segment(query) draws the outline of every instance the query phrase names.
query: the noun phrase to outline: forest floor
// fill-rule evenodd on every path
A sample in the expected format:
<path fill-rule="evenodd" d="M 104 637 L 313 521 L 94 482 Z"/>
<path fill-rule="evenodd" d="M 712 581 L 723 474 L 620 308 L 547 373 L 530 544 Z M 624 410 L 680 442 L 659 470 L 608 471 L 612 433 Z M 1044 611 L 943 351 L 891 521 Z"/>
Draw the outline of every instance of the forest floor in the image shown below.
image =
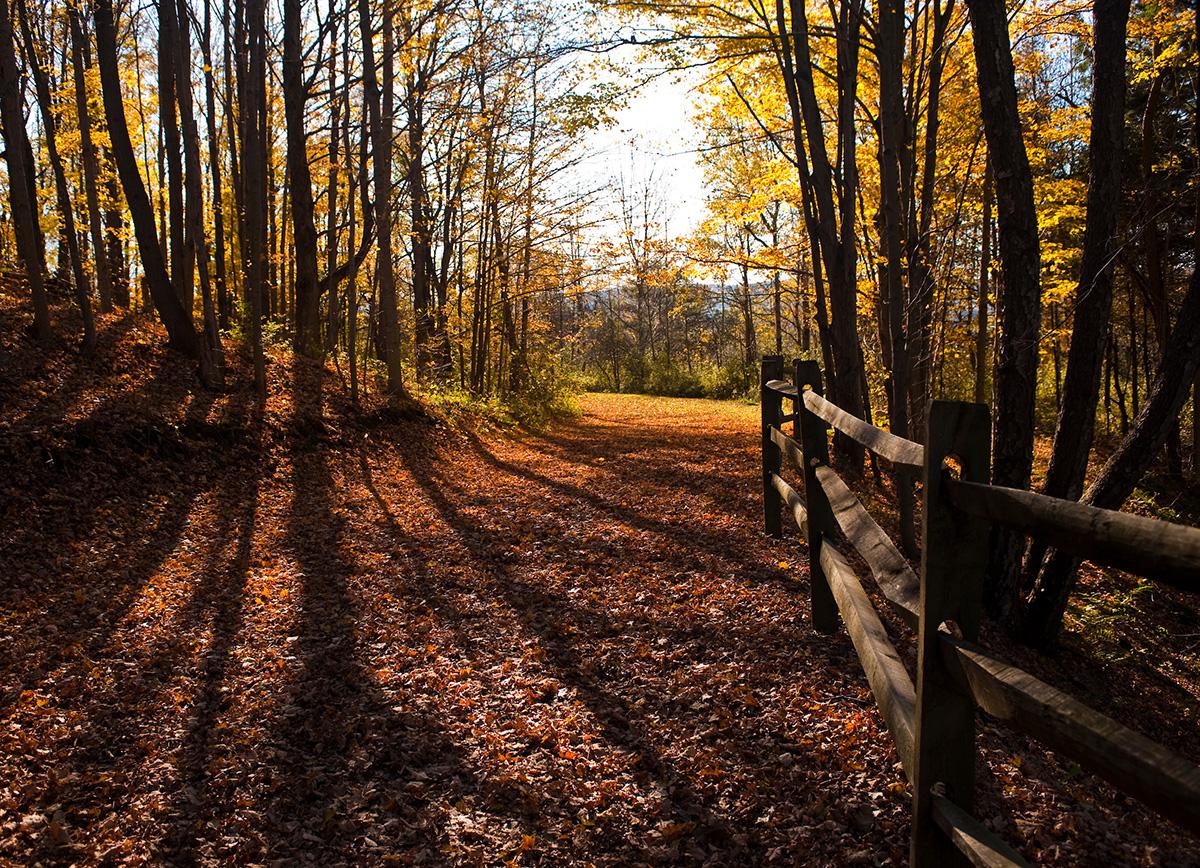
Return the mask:
<path fill-rule="evenodd" d="M 256 414 L 241 364 L 224 394 L 197 391 L 190 365 L 162 349 L 162 332 L 138 318 L 104 317 L 100 355 L 86 362 L 64 348 L 40 350 L 15 328 L 16 300 L 0 294 L 0 862 L 108 864 L 112 862 L 498 864 L 905 864 L 910 794 L 846 634 L 821 636 L 808 629 L 803 546 L 794 532 L 777 542 L 761 534 L 757 408 L 731 403 L 587 394 L 579 417 L 539 432 L 450 428 L 420 412 L 351 407 L 335 375 L 279 352 L 270 366 L 271 400 Z M 1044 749 L 982 721 L 979 815 L 1034 860 L 1067 864 L 1197 864 L 1200 844 Z M 1197 759 L 1194 677 L 1144 663 L 1143 654 L 1104 655 L 1077 641 L 1039 671 Z M 1168 597 L 1157 623 L 1173 638 L 1195 615 Z"/>

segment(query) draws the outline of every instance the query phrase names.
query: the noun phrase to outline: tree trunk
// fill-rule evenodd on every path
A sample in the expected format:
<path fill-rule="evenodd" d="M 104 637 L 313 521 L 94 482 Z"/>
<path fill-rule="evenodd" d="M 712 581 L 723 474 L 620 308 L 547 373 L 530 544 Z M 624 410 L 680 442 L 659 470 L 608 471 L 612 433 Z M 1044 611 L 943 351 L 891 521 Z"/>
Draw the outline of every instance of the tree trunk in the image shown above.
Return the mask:
<path fill-rule="evenodd" d="M 981 111 L 995 185 L 1003 282 L 997 297 L 999 336 L 994 377 L 995 412 L 992 447 L 992 480 L 995 484 L 1024 489 L 1031 485 L 1040 322 L 1040 246 L 1031 172 L 1022 135 L 1005 2 L 1001 0 L 969 0 Z M 986 592 L 987 611 L 994 617 L 1007 617 L 1017 597 L 1023 537 L 1008 531 L 994 531 Z"/>
<path fill-rule="evenodd" d="M 170 274 L 172 282 L 187 314 L 191 317 L 194 305 L 194 284 L 195 250 L 185 230 L 185 222 L 183 160 L 181 134 L 176 112 L 177 101 L 174 53 L 180 27 L 175 4 L 169 0 L 158 2 L 159 20 L 159 38 L 158 42 L 159 116 L 168 173 Z"/>
<path fill-rule="evenodd" d="M 376 268 L 378 281 L 388 393 L 393 396 L 403 394 L 397 306 L 392 246 L 391 191 L 392 185 L 392 128 L 394 61 L 392 18 L 390 10 L 385 9 L 383 17 L 383 93 L 381 97 L 376 71 L 370 4 L 367 0 L 359 0 L 358 6 L 363 50 L 363 78 L 364 98 L 368 111 L 373 147 L 373 178 L 377 241 Z"/>
<path fill-rule="evenodd" d="M 407 161 L 411 230 L 411 278 L 415 323 L 415 347 L 418 376 L 427 382 L 433 374 L 435 355 L 435 315 L 430 282 L 432 270 L 432 241 L 428 218 L 427 196 L 425 186 L 425 161 L 424 98 L 421 92 L 423 85 L 416 72 L 410 72 L 406 79 L 405 103 L 408 116 L 407 133 L 408 148 Z M 410 33 L 406 33 L 409 40 L 414 36 Z"/>
<path fill-rule="evenodd" d="M 177 43 L 173 55 L 175 66 L 174 77 L 184 153 L 184 168 L 186 232 L 185 247 L 188 257 L 195 256 L 200 278 L 205 339 L 201 359 L 201 377 L 212 388 L 223 387 L 223 353 L 218 326 L 210 269 L 210 262 L 204 222 L 202 168 L 198 127 L 195 119 L 191 72 L 190 13 L 186 0 L 178 0 L 177 19 L 185 23 L 176 30 Z M 176 0 L 160 0 L 161 4 Z"/>
<path fill-rule="evenodd" d="M 110 168 L 106 171 L 107 199 L 108 204 L 105 211 L 105 226 L 106 252 L 111 272 L 114 278 L 114 306 L 128 309 L 131 303 L 131 277 L 125 242 L 126 225 L 124 211 L 120 204 L 122 199 L 119 175 L 119 170 L 115 170 L 114 160 L 110 150 L 104 150 L 104 164 Z"/>
<path fill-rule="evenodd" d="M 95 0 L 94 12 L 97 55 L 107 125 L 121 183 L 133 222 L 145 280 L 159 316 L 168 333 L 170 345 L 191 358 L 200 360 L 201 346 L 190 315 L 173 290 L 157 235 L 152 205 L 146 191 L 129 134 L 120 86 L 116 34 L 111 0 Z"/>
<path fill-rule="evenodd" d="M 1043 492 L 1053 497 L 1077 499 L 1082 490 L 1093 438 L 1105 348 L 1109 338 L 1112 300 L 1113 247 L 1121 201 L 1121 157 L 1123 152 L 1126 33 L 1130 0 L 1098 0 L 1094 9 L 1094 43 L 1092 117 L 1089 147 L 1090 171 L 1082 262 L 1075 297 L 1074 320 L 1054 442 Z M 1045 547 L 1035 544 L 1025 569 L 1031 578 L 1041 565 Z M 1124 420 L 1124 394 L 1119 396 Z"/>
<path fill-rule="evenodd" d="M 931 239 L 933 214 L 936 206 L 935 192 L 938 134 L 940 123 L 940 95 L 944 65 L 946 36 L 955 4 L 951 0 L 944 5 L 940 1 L 933 4 L 933 34 L 929 50 L 927 114 L 919 202 L 915 201 L 916 193 L 915 137 L 916 117 L 909 119 L 911 141 L 904 143 L 910 147 L 909 171 L 900 177 L 908 179 L 909 209 L 907 250 L 909 267 L 908 334 L 908 359 L 912 372 L 908 379 L 910 415 L 909 428 L 912 439 L 923 439 L 927 406 L 931 393 L 931 338 L 936 285 Z M 913 113 L 917 111 L 919 100 L 913 99 Z"/>
<path fill-rule="evenodd" d="M 1119 509 L 1159 454 L 1188 396 L 1200 366 L 1200 269 L 1195 269 L 1174 328 L 1164 347 L 1149 395 L 1131 430 L 1082 497 L 1082 502 L 1105 509 Z M 1023 624 L 1025 637 L 1034 644 L 1049 645 L 1057 638 L 1068 599 L 1073 588 L 1078 560 L 1072 555 L 1056 551 L 1046 561 L 1030 596 Z"/>
<path fill-rule="evenodd" d="M 216 124 L 216 104 L 212 49 L 211 0 L 204 0 L 204 32 L 202 50 L 205 68 L 206 123 L 208 134 L 208 160 L 211 179 L 215 245 L 214 274 L 218 328 L 226 328 L 232 317 L 232 306 L 227 284 L 224 210 L 221 162 L 219 151 L 220 128 Z M 231 138 L 227 143 L 231 152 L 236 144 Z M 231 70 L 226 67 L 225 76 L 232 75 Z M 227 112 L 234 111 L 231 105 L 226 107 Z"/>
<path fill-rule="evenodd" d="M 13 25 L 14 17 L 8 5 L 11 0 L 0 0 L 0 118 L 2 122 L 9 181 L 10 209 L 18 252 L 30 286 L 34 314 L 33 331 L 38 340 L 47 341 L 52 337 L 48 303 L 44 285 L 44 252 L 40 252 L 36 199 L 31 195 L 33 167 L 25 160 L 29 149 L 23 109 L 22 87 L 17 63 Z"/>
<path fill-rule="evenodd" d="M 855 100 L 862 7 L 860 0 L 842 0 L 837 18 L 838 150 L 837 185 L 842 201 L 834 203 L 835 169 L 828 156 L 820 106 L 816 96 L 805 6 L 801 0 L 788 0 L 791 22 L 789 27 L 782 0 L 776 0 L 776 19 L 781 45 L 779 57 L 792 116 L 797 165 L 800 171 L 802 190 L 810 191 L 812 206 L 806 220 L 812 248 L 822 259 L 829 290 L 828 354 L 833 366 L 826 364 L 827 388 L 831 398 L 850 414 L 862 417 L 862 360 L 857 331 L 857 283 L 854 221 L 857 186 L 855 155 Z M 863 449 L 842 436 L 837 437 L 838 449 L 852 467 L 861 467 Z M 807 162 L 811 155 L 811 175 Z"/>
<path fill-rule="evenodd" d="M 266 128 L 266 59 L 265 0 L 246 0 L 238 5 L 245 21 L 241 23 L 242 39 L 238 52 L 245 57 L 240 100 L 242 149 L 241 170 L 243 193 L 243 266 L 246 276 L 247 322 L 251 343 L 256 391 L 261 404 L 266 398 L 266 375 L 262 339 L 263 302 L 267 281 L 267 268 L 270 252 L 267 242 L 266 218 L 268 206 Z"/>
<path fill-rule="evenodd" d="M 81 313 L 83 328 L 82 352 L 86 355 L 95 351 L 96 335 L 88 284 L 85 274 L 74 217 L 74 210 L 67 184 L 65 170 L 57 145 L 57 123 L 53 110 L 51 92 L 48 76 L 37 55 L 37 49 L 24 7 L 19 7 L 19 19 L 28 54 L 29 66 L 33 74 L 37 99 L 43 122 L 44 137 L 54 179 L 58 209 L 62 218 L 62 233 L 67 251 L 76 301 Z"/>
<path fill-rule="evenodd" d="M 903 50 L 904 22 L 902 0 L 882 0 L 878 8 L 877 49 L 879 69 L 880 189 L 883 259 L 880 270 L 880 306 L 886 313 L 884 320 L 890 368 L 887 393 L 889 428 L 896 436 L 908 438 L 909 364 L 906 328 L 901 202 L 901 154 L 904 147 Z M 917 550 L 914 517 L 914 499 L 910 475 L 904 471 L 894 474 L 903 548 L 911 557 Z"/>
<path fill-rule="evenodd" d="M 1074 320 L 1054 442 L 1043 493 L 1058 498 L 1077 499 L 1082 491 L 1092 444 L 1106 347 L 1112 356 L 1113 376 L 1119 378 L 1115 343 L 1110 338 L 1114 252 L 1113 247 L 1121 201 L 1121 159 L 1123 151 L 1125 80 L 1125 37 L 1130 5 L 1129 0 L 1098 0 L 1094 10 L 1094 44 L 1092 118 L 1089 147 L 1090 171 L 1082 262 L 1076 293 Z M 1034 586 L 1048 548 L 1034 540 L 1025 564 L 1026 586 Z M 1123 432 L 1128 428 L 1124 396 L 1117 378 L 1116 383 Z"/>
<path fill-rule="evenodd" d="M 240 107 L 236 107 L 234 82 L 236 75 L 238 95 L 241 91 L 241 82 L 245 74 L 244 25 L 241 0 L 237 4 L 231 14 L 230 0 L 222 0 L 223 17 L 227 28 L 232 16 L 235 21 L 234 30 L 234 39 L 230 39 L 227 32 L 222 42 L 222 50 L 224 70 L 223 83 L 225 106 L 224 117 L 228 145 L 226 149 L 229 161 L 230 177 L 230 191 L 232 195 L 231 235 L 236 235 L 238 240 L 236 247 L 243 265 L 245 260 L 244 190 L 239 165 Z M 244 302 L 248 304 L 249 300 L 245 292 L 245 274 L 242 267 L 233 267 L 233 253 L 231 249 L 227 277 L 230 281 L 227 315 L 231 320 L 235 313 L 232 296 L 240 289 Z"/>
<path fill-rule="evenodd" d="M 73 75 L 76 99 L 76 114 L 81 146 L 81 156 L 88 213 L 88 224 L 101 312 L 107 313 L 113 309 L 113 279 L 106 247 L 99 198 L 99 162 L 98 153 L 91 134 L 92 121 L 87 101 L 88 97 L 85 74 L 87 67 L 84 56 L 84 37 L 77 8 L 72 4 L 67 6 L 67 11 L 71 40 Z"/>
<path fill-rule="evenodd" d="M 986 375 L 990 355 L 989 351 L 988 324 L 989 286 L 992 254 L 991 241 L 992 207 L 991 173 L 990 165 L 985 167 L 983 194 L 983 211 L 981 233 L 981 248 L 977 308 L 976 359 L 974 390 L 974 399 L 976 403 L 987 403 L 986 388 Z"/>
<path fill-rule="evenodd" d="M 320 332 L 320 299 L 317 280 L 317 236 L 314 217 L 315 210 L 305 128 L 306 86 L 303 73 L 302 47 L 303 17 L 302 0 L 284 0 L 283 81 L 287 144 L 287 156 L 294 241 L 296 318 L 295 351 L 312 358 L 320 358 L 323 348 Z"/>
<path fill-rule="evenodd" d="M 326 272 L 331 276 L 337 261 L 338 240 L 337 221 L 339 174 L 338 159 L 342 98 L 337 92 L 337 19 L 331 23 L 329 67 L 329 88 L 331 105 L 330 136 L 328 148 L 327 209 L 326 238 Z M 340 315 L 339 289 L 335 283 L 327 287 L 327 321 L 325 339 L 325 351 L 333 353 L 337 352 Z M 351 224 L 353 220 L 353 193 L 348 198 Z M 349 250 L 355 249 L 352 240 Z M 348 26 L 344 40 L 348 35 Z"/>

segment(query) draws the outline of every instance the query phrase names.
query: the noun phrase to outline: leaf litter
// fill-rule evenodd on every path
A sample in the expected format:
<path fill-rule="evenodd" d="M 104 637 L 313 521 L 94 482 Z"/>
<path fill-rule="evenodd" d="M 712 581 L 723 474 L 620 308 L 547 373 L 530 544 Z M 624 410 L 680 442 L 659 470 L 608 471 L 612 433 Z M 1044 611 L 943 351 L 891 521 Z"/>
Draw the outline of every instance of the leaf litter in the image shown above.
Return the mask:
<path fill-rule="evenodd" d="M 91 361 L 40 349 L 4 328 L 0 445 L 6 458 L 0 560 L 0 859 L 15 863 L 595 864 L 904 864 L 907 854 L 910 792 L 846 635 L 820 636 L 807 628 L 805 549 L 794 533 L 777 542 L 760 533 L 757 411 L 743 404 L 585 395 L 580 418 L 537 432 L 449 429 L 415 409 L 352 408 L 333 374 L 280 353 L 271 360 L 271 400 L 256 413 L 243 362 L 226 394 L 196 392 L 188 365 L 161 350 L 161 334 L 143 319 L 103 319 L 101 355 Z M 980 743 L 980 816 L 1034 860 L 1183 865 L 1200 858 L 1194 841 L 1037 746 L 984 721 Z"/>

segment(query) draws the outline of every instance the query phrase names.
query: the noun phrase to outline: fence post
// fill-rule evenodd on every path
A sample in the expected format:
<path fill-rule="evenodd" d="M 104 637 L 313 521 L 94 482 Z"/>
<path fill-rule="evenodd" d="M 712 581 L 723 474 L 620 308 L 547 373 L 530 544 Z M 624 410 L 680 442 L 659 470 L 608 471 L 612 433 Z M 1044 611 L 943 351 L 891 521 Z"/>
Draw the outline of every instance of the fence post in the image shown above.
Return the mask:
<path fill-rule="evenodd" d="M 770 428 L 782 426 L 782 395 L 766 388 L 768 381 L 782 379 L 784 375 L 784 358 L 778 355 L 763 355 L 761 373 L 762 455 L 763 494 L 764 514 L 764 530 L 768 535 L 778 538 L 782 536 L 781 514 L 782 506 L 781 498 L 772 483 L 772 474 L 778 474 L 782 467 L 782 452 L 771 439 Z"/>
<path fill-rule="evenodd" d="M 936 823 L 932 814 L 934 787 L 965 812 L 971 812 L 975 785 L 975 703 L 954 686 L 942 661 L 939 634 L 942 624 L 972 642 L 978 634 L 987 551 L 988 523 L 953 510 L 943 493 L 944 458 L 956 458 L 962 480 L 987 483 L 989 475 L 990 419 L 986 405 L 935 400 L 929 408 L 925 449 L 922 570 L 917 648 L 917 697 L 913 775 L 914 812 L 910 850 L 910 866 L 965 865 L 969 864 Z"/>
<path fill-rule="evenodd" d="M 808 410 L 803 401 L 805 386 L 822 395 L 822 381 L 819 363 L 811 360 L 795 360 L 794 373 L 798 399 L 795 406 L 804 462 L 804 489 L 807 508 L 811 618 L 814 629 L 827 633 L 833 633 L 838 627 L 838 610 L 819 559 L 823 537 L 833 531 L 833 515 L 826 496 L 816 477 L 816 466 L 829 464 L 829 447 L 826 423 Z"/>

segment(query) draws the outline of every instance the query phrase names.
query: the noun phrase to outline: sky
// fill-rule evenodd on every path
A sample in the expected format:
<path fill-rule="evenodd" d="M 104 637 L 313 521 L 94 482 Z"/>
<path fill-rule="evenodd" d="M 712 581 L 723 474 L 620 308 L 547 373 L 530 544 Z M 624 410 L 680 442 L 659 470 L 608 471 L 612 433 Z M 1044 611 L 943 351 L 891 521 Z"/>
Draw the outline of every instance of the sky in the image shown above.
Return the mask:
<path fill-rule="evenodd" d="M 591 189 L 608 188 L 612 193 L 600 197 L 597 207 L 612 210 L 622 177 L 643 178 L 652 175 L 663 185 L 663 197 L 668 203 L 668 233 L 673 236 L 687 234 L 703 220 L 705 199 L 703 174 L 694 152 L 702 137 L 693 121 L 695 76 L 679 76 L 672 74 L 660 76 L 641 86 L 630 96 L 628 103 L 616 116 L 617 121 L 613 126 L 590 133 L 583 143 L 587 155 L 579 167 L 580 180 Z"/>

